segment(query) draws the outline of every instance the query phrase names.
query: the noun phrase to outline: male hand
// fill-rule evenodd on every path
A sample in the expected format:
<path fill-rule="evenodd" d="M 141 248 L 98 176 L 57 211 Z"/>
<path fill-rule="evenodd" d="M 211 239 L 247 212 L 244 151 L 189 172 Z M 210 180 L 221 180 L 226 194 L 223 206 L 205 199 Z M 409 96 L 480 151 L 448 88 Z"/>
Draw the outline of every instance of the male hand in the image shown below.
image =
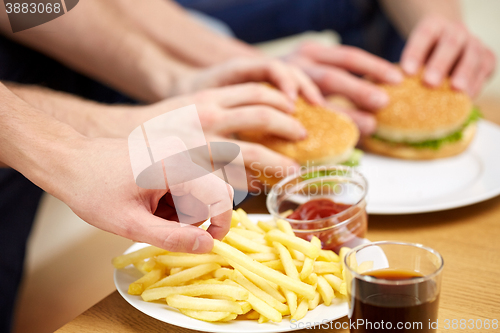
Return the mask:
<path fill-rule="evenodd" d="M 430 16 L 424 17 L 411 33 L 401 59 L 401 66 L 407 74 L 414 75 L 425 65 L 424 81 L 431 87 L 439 86 L 445 77 L 451 76 L 451 84 L 454 89 L 464 91 L 472 97 L 476 97 L 479 93 L 485 82 L 491 75 L 495 69 L 496 61 L 494 53 L 469 31 L 464 24 L 456 22 L 437 16 Z"/>

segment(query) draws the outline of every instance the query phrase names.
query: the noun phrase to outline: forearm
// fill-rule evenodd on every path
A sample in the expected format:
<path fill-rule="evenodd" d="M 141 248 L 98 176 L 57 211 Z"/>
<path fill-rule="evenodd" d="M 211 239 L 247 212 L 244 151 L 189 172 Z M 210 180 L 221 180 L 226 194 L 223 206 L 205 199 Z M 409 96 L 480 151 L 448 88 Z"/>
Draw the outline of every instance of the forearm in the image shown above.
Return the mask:
<path fill-rule="evenodd" d="M 449 19 L 455 21 L 462 21 L 460 1 L 458 0 L 394 0 L 381 0 L 382 5 L 388 15 L 402 34 L 407 37 L 412 30 L 424 16 L 435 14 Z"/>
<path fill-rule="evenodd" d="M 256 49 L 229 36 L 223 36 L 212 31 L 195 20 L 181 7 L 171 0 L 150 0 L 146 1 L 126 0 L 110 0 L 105 3 L 120 12 L 122 16 L 130 18 L 133 23 L 147 35 L 175 56 L 195 66 L 208 66 L 220 63 L 235 57 L 259 56 L 260 52 Z"/>
<path fill-rule="evenodd" d="M 69 126 L 58 121 L 46 114 L 35 109 L 20 99 L 0 84 L 0 96 L 2 100 L 0 107 L 0 128 L 0 161 L 5 165 L 12 167 L 23 174 L 34 183 L 50 193 L 60 197 L 60 191 L 52 181 L 56 177 L 60 178 L 69 172 L 67 164 L 77 151 L 85 139 Z"/>
<path fill-rule="evenodd" d="M 51 90 L 38 86 L 21 85 L 8 82 L 4 84 L 17 96 L 30 105 L 39 110 L 72 127 L 81 134 L 88 137 L 124 137 L 132 130 L 135 123 L 134 119 L 136 111 L 142 110 L 143 107 L 136 107 L 121 105 L 112 105 L 102 104 L 80 98 L 76 96 Z"/>
<path fill-rule="evenodd" d="M 71 68 L 111 86 L 120 91 L 136 99 L 147 102 L 155 102 L 168 96 L 177 79 L 183 75 L 187 67 L 169 58 L 165 52 L 151 40 L 126 23 L 99 0 L 87 0 L 80 2 L 75 9 L 52 21 L 40 26 L 14 34 L 10 32 L 6 13 L 2 11 L 2 30 L 8 37 L 28 46 L 56 59 Z"/>

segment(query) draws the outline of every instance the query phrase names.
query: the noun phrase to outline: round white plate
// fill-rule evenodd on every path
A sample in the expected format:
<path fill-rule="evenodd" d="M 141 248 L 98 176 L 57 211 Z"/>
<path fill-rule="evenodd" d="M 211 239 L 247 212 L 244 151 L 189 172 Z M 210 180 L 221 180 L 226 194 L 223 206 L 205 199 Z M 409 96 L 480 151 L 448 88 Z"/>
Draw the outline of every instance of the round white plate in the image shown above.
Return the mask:
<path fill-rule="evenodd" d="M 141 277 L 141 273 L 131 265 L 123 269 L 115 270 L 114 276 L 114 280 L 117 290 L 125 300 L 138 310 L 154 318 L 167 323 L 185 328 L 207 332 L 228 333 L 252 333 L 257 332 L 261 333 L 272 332 L 284 332 L 326 323 L 348 315 L 348 306 L 346 300 L 330 306 L 320 305 L 315 309 L 309 312 L 302 320 L 292 323 L 286 318 L 280 323 L 266 323 L 260 324 L 255 320 L 236 320 L 226 323 L 212 323 L 201 321 L 185 316 L 175 309 L 170 307 L 165 302 L 144 302 L 140 296 L 134 296 L 127 293 L 129 284 Z M 272 216 L 265 214 L 248 214 L 249 218 L 256 223 L 259 220 L 269 220 Z M 148 245 L 141 243 L 136 243 L 128 249 L 125 253 L 135 251 Z"/>
<path fill-rule="evenodd" d="M 429 212 L 443 210 L 465 206 L 489 199 L 500 194 L 500 127 L 490 122 L 482 120 L 478 123 L 477 134 L 467 151 L 455 157 L 428 161 L 410 161 L 369 154 L 365 155 L 359 168 L 368 180 L 367 211 L 372 214 L 405 214 Z"/>

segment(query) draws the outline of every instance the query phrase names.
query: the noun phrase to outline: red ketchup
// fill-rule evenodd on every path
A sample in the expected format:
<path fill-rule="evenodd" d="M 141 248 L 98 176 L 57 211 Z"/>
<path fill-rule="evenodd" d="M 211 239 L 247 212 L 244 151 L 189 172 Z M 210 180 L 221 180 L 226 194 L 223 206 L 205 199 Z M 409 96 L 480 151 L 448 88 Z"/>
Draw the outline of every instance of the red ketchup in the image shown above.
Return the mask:
<path fill-rule="evenodd" d="M 346 246 L 351 248 L 363 243 L 367 228 L 367 215 L 365 209 L 365 204 L 359 204 L 350 209 L 353 205 L 338 203 L 328 198 L 319 198 L 313 199 L 299 206 L 290 202 L 283 202 L 280 208 L 281 213 L 282 212 L 295 206 L 296 207 L 292 213 L 286 217 L 289 221 L 293 229 L 296 230 L 296 235 L 309 241 L 314 235 L 321 240 L 323 249 L 333 250 L 338 253 L 341 247 Z M 348 220 L 347 224 L 337 227 L 335 226 Z M 311 232 L 300 232 L 297 230 L 311 230 Z"/>
<path fill-rule="evenodd" d="M 314 220 L 329 217 L 337 214 L 351 207 L 351 205 L 337 203 L 330 199 L 322 198 L 311 200 L 301 205 L 291 214 L 286 218 L 297 220 Z"/>

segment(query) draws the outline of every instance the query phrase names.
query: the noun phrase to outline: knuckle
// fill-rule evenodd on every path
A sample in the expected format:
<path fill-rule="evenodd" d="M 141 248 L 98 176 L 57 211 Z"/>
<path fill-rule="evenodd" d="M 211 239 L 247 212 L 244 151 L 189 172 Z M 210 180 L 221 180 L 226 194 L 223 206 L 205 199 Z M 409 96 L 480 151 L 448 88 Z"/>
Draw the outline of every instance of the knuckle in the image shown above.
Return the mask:
<path fill-rule="evenodd" d="M 182 245 L 183 247 L 183 239 L 181 233 L 176 230 L 172 230 L 163 241 L 162 248 L 163 248 L 169 251 L 183 250 Z"/>

